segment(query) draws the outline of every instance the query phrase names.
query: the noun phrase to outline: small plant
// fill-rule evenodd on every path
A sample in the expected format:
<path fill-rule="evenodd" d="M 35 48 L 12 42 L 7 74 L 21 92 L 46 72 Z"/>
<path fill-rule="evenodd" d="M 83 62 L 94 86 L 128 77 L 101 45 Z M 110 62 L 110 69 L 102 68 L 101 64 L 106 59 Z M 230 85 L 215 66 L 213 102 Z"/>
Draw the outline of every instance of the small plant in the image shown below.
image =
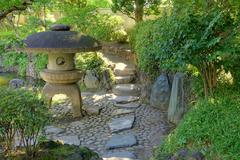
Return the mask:
<path fill-rule="evenodd" d="M 48 109 L 46 104 L 44 100 L 35 93 L 29 91 L 23 90 L 14 90 L 6 88 L 0 88 L 0 100 L 1 98 L 0 107 L 0 127 L 2 143 L 1 144 L 5 150 L 7 156 L 13 148 L 15 142 L 14 141 L 17 136 L 19 136 L 20 142 L 24 148 L 26 152 L 27 157 L 35 157 L 38 150 L 38 139 L 40 136 L 41 131 L 45 125 L 49 122 L 50 118 L 50 114 L 48 113 Z"/>

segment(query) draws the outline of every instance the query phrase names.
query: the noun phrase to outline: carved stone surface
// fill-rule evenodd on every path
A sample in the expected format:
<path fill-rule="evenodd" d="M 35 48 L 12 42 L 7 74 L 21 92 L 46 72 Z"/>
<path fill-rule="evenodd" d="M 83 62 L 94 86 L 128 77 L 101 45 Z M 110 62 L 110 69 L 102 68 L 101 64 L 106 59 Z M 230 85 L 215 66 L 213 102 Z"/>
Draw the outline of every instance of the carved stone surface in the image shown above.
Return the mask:
<path fill-rule="evenodd" d="M 186 110 L 186 103 L 184 97 L 185 92 L 184 89 L 184 74 L 182 73 L 176 73 L 174 77 L 171 94 L 169 106 L 168 113 L 168 120 L 176 124 L 180 121 L 182 117 Z"/>
<path fill-rule="evenodd" d="M 65 94 L 71 99 L 72 103 L 72 107 L 73 116 L 76 117 L 81 117 L 83 116 L 82 111 L 82 102 L 81 93 L 78 85 L 76 84 L 70 84 L 60 85 L 47 83 L 44 87 L 43 89 L 43 93 L 49 101 L 50 105 L 51 104 L 52 98 L 54 95 L 59 94 Z"/>
<path fill-rule="evenodd" d="M 159 108 L 161 110 L 166 111 L 168 110 L 170 94 L 170 87 L 167 75 L 165 74 L 161 74 L 157 79 L 154 84 L 152 88 L 150 99 L 150 103 L 152 107 Z"/>
<path fill-rule="evenodd" d="M 46 69 L 41 72 L 40 73 L 41 76 L 43 80 L 49 83 L 64 84 L 69 84 L 78 82 L 82 75 L 81 72 L 77 71 L 78 70 L 66 71 L 53 71 Z"/>

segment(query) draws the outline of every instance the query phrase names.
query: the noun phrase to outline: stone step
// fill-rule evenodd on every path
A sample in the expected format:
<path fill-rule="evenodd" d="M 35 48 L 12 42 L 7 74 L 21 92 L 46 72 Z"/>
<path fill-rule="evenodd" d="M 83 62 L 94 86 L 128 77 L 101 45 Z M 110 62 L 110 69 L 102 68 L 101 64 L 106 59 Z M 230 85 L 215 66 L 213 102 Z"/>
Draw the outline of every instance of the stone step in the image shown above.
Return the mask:
<path fill-rule="evenodd" d="M 136 111 L 132 109 L 116 109 L 118 110 L 113 111 L 111 115 L 113 116 L 122 115 L 133 113 Z"/>
<path fill-rule="evenodd" d="M 136 69 L 134 68 L 126 68 L 122 69 L 120 68 L 115 68 L 114 71 L 114 75 L 117 76 L 134 76 L 136 73 Z"/>
<path fill-rule="evenodd" d="M 127 116 L 119 118 L 112 119 L 112 123 L 111 121 L 108 125 L 112 133 L 119 132 L 125 130 L 130 129 L 134 126 L 133 125 L 135 118 L 135 116 L 133 115 L 129 116 Z"/>
<path fill-rule="evenodd" d="M 121 151 L 117 152 L 107 153 L 102 156 L 103 158 L 103 160 L 136 160 L 136 155 L 131 152 L 127 151 Z"/>
<path fill-rule="evenodd" d="M 140 105 L 138 102 L 131 102 L 129 103 L 124 104 L 114 103 L 114 107 L 115 106 L 119 108 L 130 109 L 135 109 L 141 106 Z"/>
<path fill-rule="evenodd" d="M 119 104 L 124 104 L 137 101 L 139 100 L 139 97 L 135 96 L 114 96 L 110 99 Z"/>
<path fill-rule="evenodd" d="M 138 85 L 134 84 L 119 84 L 115 86 L 114 86 L 112 91 L 113 91 L 114 94 L 120 96 L 139 96 L 140 94 L 140 89 Z"/>
<path fill-rule="evenodd" d="M 129 134 L 127 135 L 115 135 L 110 138 L 108 142 L 107 140 L 106 147 L 106 149 L 114 149 L 118 148 L 131 147 L 137 144 L 137 141 L 136 136 L 132 135 L 134 134 Z"/>
<path fill-rule="evenodd" d="M 134 81 L 134 76 L 132 75 L 128 76 L 116 76 L 115 79 L 116 84 L 123 84 L 130 83 Z"/>

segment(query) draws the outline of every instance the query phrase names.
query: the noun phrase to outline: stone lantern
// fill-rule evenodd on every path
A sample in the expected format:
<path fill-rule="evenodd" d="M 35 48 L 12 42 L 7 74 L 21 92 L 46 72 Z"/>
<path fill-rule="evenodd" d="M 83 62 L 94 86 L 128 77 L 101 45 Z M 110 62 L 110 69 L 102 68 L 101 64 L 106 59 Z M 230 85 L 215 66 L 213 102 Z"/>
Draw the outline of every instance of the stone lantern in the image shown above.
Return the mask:
<path fill-rule="evenodd" d="M 96 51 L 101 49 L 99 42 L 89 36 L 84 35 L 77 32 L 71 31 L 69 26 L 65 25 L 54 25 L 51 27 L 51 31 L 42 32 L 31 35 L 26 38 L 24 42 L 25 44 L 25 51 L 31 53 L 44 53 L 48 54 L 48 64 L 46 69 L 40 72 L 41 77 L 46 83 L 43 89 L 43 93 L 49 101 L 51 106 L 52 97 L 56 94 L 66 94 L 71 100 L 73 105 L 72 112 L 74 117 L 82 117 L 82 101 L 80 89 L 77 83 L 81 78 L 81 72 L 75 69 L 74 57 L 76 52 L 81 52 Z"/>

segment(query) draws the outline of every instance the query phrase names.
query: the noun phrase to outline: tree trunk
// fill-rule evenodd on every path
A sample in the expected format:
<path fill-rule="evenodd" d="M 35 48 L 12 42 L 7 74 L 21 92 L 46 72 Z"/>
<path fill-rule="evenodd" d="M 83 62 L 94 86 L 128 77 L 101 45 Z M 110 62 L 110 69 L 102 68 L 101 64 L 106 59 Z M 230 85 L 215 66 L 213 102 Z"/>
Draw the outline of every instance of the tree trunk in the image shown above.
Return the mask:
<path fill-rule="evenodd" d="M 143 21 L 144 7 L 144 1 L 142 0 L 135 0 L 135 8 L 136 6 L 135 11 L 135 19 L 136 23 Z"/>

